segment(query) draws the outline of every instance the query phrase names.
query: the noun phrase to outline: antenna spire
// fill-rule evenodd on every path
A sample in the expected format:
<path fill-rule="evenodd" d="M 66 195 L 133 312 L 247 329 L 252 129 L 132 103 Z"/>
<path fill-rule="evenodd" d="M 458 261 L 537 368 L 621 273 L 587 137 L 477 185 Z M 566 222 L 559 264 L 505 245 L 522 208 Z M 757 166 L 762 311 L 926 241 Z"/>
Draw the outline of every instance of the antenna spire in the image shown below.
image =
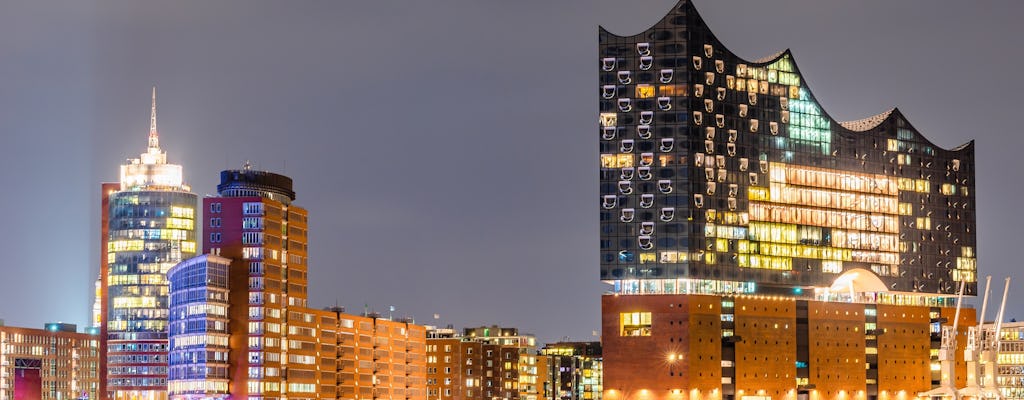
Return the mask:
<path fill-rule="evenodd" d="M 148 147 L 151 149 L 159 149 L 159 138 L 156 123 L 156 86 L 154 85 L 152 89 L 151 121 L 149 134 L 148 141 Z"/>

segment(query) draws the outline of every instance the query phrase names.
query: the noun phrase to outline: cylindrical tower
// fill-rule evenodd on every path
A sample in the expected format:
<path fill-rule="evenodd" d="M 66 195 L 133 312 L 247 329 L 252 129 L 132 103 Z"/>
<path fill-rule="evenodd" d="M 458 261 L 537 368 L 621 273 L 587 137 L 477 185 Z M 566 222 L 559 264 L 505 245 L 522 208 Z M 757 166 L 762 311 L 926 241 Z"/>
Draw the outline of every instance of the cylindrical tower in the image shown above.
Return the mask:
<path fill-rule="evenodd" d="M 229 290 L 228 275 L 231 260 L 213 255 L 202 255 L 182 262 L 170 269 L 167 274 L 169 285 L 169 311 L 168 397 L 173 400 L 204 399 L 225 399 L 229 397 L 229 365 L 228 294 Z"/>
<path fill-rule="evenodd" d="M 120 187 L 108 195 L 106 250 L 107 269 L 105 311 L 107 350 L 107 397 L 114 400 L 164 400 L 167 395 L 167 345 L 168 291 L 166 273 L 174 265 L 197 254 L 195 226 L 197 197 L 183 181 L 182 166 L 166 163 L 166 153 L 159 148 L 159 139 L 155 123 L 155 88 L 147 152 L 120 167 Z"/>

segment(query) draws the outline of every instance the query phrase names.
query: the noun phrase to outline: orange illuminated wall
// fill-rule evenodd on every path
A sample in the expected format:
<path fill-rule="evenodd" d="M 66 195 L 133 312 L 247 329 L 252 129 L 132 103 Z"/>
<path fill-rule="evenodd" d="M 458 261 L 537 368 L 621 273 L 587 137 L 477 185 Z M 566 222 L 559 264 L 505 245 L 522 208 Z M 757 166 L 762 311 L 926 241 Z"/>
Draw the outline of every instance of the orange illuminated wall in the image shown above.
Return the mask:
<path fill-rule="evenodd" d="M 372 315 L 368 316 L 347 314 L 336 308 L 335 312 L 337 341 L 337 398 L 341 400 L 364 398 L 380 398 L 414 400 L 427 400 L 426 327 L 407 321 L 382 318 Z"/>
<path fill-rule="evenodd" d="M 866 358 L 864 329 L 866 318 L 864 311 L 864 304 L 842 303 L 808 302 L 809 381 L 816 386 L 811 394 L 812 398 L 830 399 L 840 397 L 855 398 L 855 395 L 863 395 L 866 388 Z M 918 353 L 919 358 L 926 357 L 927 353 Z"/>
<path fill-rule="evenodd" d="M 899 400 L 899 391 L 910 397 L 932 388 L 930 354 L 933 346 L 929 313 L 949 317 L 935 323 L 951 325 L 955 309 L 801 300 L 763 296 L 649 295 L 604 295 L 602 299 L 602 341 L 604 364 L 604 398 L 611 400 L 643 399 L 648 400 L 668 399 L 719 400 L 730 397 L 765 396 L 777 400 L 795 400 L 803 393 L 810 400 L 866 400 L 868 396 L 868 354 L 877 353 L 878 395 L 880 400 Z M 961 313 L 957 380 L 963 382 L 962 350 L 966 340 L 963 335 L 975 315 L 974 310 L 964 308 Z M 650 313 L 650 325 L 624 327 L 623 314 Z M 809 376 L 806 382 L 797 384 L 797 361 L 806 362 Z M 805 302 L 807 307 L 806 331 L 798 326 L 797 308 Z M 807 360 L 797 360 L 801 337 L 806 337 Z M 734 361 L 724 359 L 727 340 L 735 345 Z M 726 393 L 728 382 L 734 383 L 734 393 Z M 869 307 L 874 314 L 871 319 L 865 312 Z M 867 345 L 876 341 L 876 349 Z"/>
<path fill-rule="evenodd" d="M 736 371 L 735 375 L 737 396 L 751 395 L 768 396 L 774 399 L 780 399 L 786 397 L 794 386 L 795 376 L 796 346 L 795 301 L 791 299 L 781 299 L 775 300 L 764 298 L 738 297 L 734 299 L 735 309 L 735 335 L 743 339 L 736 342 Z"/>

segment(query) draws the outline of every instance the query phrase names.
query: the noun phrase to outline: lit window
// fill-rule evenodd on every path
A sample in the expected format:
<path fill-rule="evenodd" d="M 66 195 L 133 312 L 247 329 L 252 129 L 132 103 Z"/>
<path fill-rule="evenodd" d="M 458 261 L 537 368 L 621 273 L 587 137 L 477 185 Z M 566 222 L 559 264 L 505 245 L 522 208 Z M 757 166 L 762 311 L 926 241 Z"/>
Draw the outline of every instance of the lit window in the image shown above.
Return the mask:
<path fill-rule="evenodd" d="M 655 94 L 655 90 L 653 86 L 648 84 L 637 84 L 635 91 L 635 98 L 652 98 Z"/>
<path fill-rule="evenodd" d="M 620 313 L 620 336 L 651 336 L 651 312 L 632 312 L 630 313 Z"/>

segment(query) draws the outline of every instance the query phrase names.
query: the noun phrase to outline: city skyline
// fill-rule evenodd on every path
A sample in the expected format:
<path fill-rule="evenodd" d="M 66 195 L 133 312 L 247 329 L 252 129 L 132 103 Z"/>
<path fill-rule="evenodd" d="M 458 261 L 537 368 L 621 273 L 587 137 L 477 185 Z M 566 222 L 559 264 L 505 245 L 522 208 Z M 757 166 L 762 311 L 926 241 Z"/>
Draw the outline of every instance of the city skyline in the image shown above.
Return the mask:
<path fill-rule="evenodd" d="M 2 180 L 58 203 L 20 202 L 8 195 L 1 204 L 10 209 L 30 207 L 11 224 L 30 228 L 7 235 L 0 248 L 13 255 L 1 270 L 14 278 L 0 282 L 1 302 L 15 304 L 17 289 L 66 293 L 34 307 L 0 307 L 0 318 L 26 327 L 57 319 L 85 325 L 98 266 L 98 183 L 114 179 L 116 166 L 143 146 L 150 84 L 159 85 L 162 144 L 197 194 L 214 194 L 217 174 L 252 159 L 257 168 L 293 176 L 301 204 L 319 217 L 310 221 L 311 306 L 372 304 L 379 312 L 392 305 L 424 324 L 467 326 L 496 323 L 535 333 L 542 342 L 565 336 L 587 341 L 599 327 L 597 298 L 605 288 L 596 272 L 598 236 L 593 203 L 597 196 L 592 128 L 598 127 L 593 97 L 598 66 L 592 62 L 598 24 L 621 36 L 641 32 L 676 2 L 652 1 L 641 4 L 596 3 L 592 9 L 575 10 L 582 3 L 467 5 L 456 15 L 436 15 L 436 7 L 357 4 L 274 10 L 266 6 L 239 10 L 222 5 L 197 5 L 187 13 L 166 5 L 116 7 L 115 2 L 97 2 L 77 18 L 16 3 L 0 15 L 0 50 L 18 60 L 0 67 L 12 87 L 0 92 L 0 131 L 5 131 Z M 934 143 L 946 149 L 976 139 L 979 276 L 1012 274 L 1013 194 L 1020 180 L 996 181 L 1022 139 L 999 132 L 1013 132 L 1012 112 L 1020 86 L 1011 73 L 1024 56 L 1007 42 L 1016 29 L 1010 8 L 925 7 L 923 3 L 787 7 L 756 4 L 700 2 L 695 5 L 725 45 L 747 59 L 761 58 L 789 44 L 821 106 L 840 120 L 860 119 L 896 106 Z M 66 49 L 52 42 L 26 47 L 11 37 L 38 29 L 9 17 L 26 14 L 64 34 L 81 32 Z M 51 246 L 40 238 L 44 227 L 66 229 L 53 237 L 68 246 L 51 264 L 37 257 Z M 21 165 L 46 156 L 64 161 L 26 178 Z M 42 217 L 61 221 L 36 227 L 22 222 Z M 974 28 L 949 29 L 950 14 Z M 389 29 L 394 36 L 358 36 L 354 33 Z M 35 271 L 55 265 L 57 274 L 22 273 L 26 265 Z M 803 20 L 814 35 L 787 28 Z M 448 30 L 454 22 L 467 24 L 463 35 Z M 849 34 L 862 25 L 877 28 L 860 36 Z M 1023 309 L 1011 307 L 1006 319 L 1022 316 Z M 525 21 L 538 27 L 530 33 L 517 28 Z M 353 18 L 350 31 L 342 23 L 331 18 Z M 894 29 L 895 22 L 912 19 L 913 25 Z M 958 115 L 960 109 L 978 109 L 978 114 Z M 68 186 L 42 184 L 59 178 Z M 802 13 L 824 15 L 812 20 Z"/>

